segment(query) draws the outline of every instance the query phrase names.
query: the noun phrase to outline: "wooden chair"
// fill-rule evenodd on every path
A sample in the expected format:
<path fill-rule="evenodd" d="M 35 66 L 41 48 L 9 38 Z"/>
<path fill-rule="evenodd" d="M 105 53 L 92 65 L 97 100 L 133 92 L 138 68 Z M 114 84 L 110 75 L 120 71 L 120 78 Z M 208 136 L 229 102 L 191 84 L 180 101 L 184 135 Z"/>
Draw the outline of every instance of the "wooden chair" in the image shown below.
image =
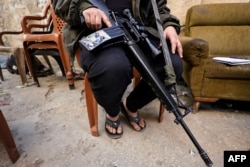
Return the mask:
<path fill-rule="evenodd" d="M 88 73 L 85 73 L 84 85 L 85 87 L 85 93 L 86 103 L 88 115 L 89 123 L 91 131 L 91 134 L 94 136 L 99 136 L 98 123 L 98 108 L 97 103 L 93 94 L 91 87 L 91 85 L 88 79 Z M 134 68 L 133 69 L 133 77 L 134 75 L 133 82 L 133 86 L 135 87 L 139 82 L 141 78 L 141 76 L 138 71 Z M 164 113 L 165 109 L 163 105 L 160 105 L 158 121 L 161 122 L 162 122 L 164 115 Z"/>
<path fill-rule="evenodd" d="M 27 84 L 26 72 L 25 67 L 25 59 L 24 52 L 22 48 L 16 47 L 7 46 L 5 45 L 3 40 L 3 36 L 8 35 L 17 35 L 22 34 L 22 31 L 4 31 L 0 32 L 0 52 L 7 56 L 13 55 L 15 58 L 17 64 L 17 68 L 19 72 L 21 79 L 23 85 Z M 2 74 L 2 69 L 0 66 L 0 77 L 2 81 L 4 81 L 3 72 Z"/>
<path fill-rule="evenodd" d="M 8 125 L 1 110 L 0 111 L 0 144 L 1 142 L 4 146 L 8 154 L 8 155 L 13 163 L 15 163 L 19 157 L 19 153 L 18 151 L 12 135 Z"/>
<path fill-rule="evenodd" d="M 29 68 L 34 81 L 40 86 L 38 79 L 35 74 L 33 62 L 33 57 L 36 55 L 49 55 L 53 57 L 58 63 L 62 71 L 62 74 L 67 77 L 69 88 L 74 90 L 74 81 L 72 69 L 70 62 L 70 59 L 63 45 L 63 37 L 62 30 L 66 23 L 58 17 L 56 15 L 54 11 L 50 0 L 48 0 L 43 10 L 43 14 L 40 16 L 24 16 L 21 21 L 21 25 L 24 33 L 23 38 L 23 45 L 26 57 L 27 64 Z"/>

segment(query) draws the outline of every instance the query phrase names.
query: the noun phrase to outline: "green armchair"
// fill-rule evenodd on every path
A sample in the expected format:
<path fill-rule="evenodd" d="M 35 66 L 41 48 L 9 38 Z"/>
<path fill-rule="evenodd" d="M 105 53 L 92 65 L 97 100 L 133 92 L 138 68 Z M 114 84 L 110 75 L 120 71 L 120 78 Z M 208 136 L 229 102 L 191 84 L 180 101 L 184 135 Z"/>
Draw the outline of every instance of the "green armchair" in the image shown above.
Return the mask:
<path fill-rule="evenodd" d="M 250 64 L 233 66 L 228 65 L 216 62 L 211 58 L 216 57 L 224 57 L 235 56 L 243 58 L 250 58 L 250 3 L 225 3 L 221 4 L 206 4 L 194 6 L 187 10 L 186 21 L 183 36 L 187 38 L 194 37 L 203 40 L 204 45 L 202 54 L 184 54 L 184 72 L 183 77 L 192 92 L 194 102 L 193 105 L 193 112 L 197 112 L 201 102 L 214 102 L 220 99 L 250 101 Z"/>

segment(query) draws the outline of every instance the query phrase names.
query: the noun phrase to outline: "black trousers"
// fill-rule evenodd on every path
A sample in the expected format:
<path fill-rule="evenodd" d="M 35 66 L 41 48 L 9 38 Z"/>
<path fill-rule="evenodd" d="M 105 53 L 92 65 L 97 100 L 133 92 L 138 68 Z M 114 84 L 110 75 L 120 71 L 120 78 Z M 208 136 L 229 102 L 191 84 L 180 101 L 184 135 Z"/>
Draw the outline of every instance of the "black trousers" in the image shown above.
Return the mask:
<path fill-rule="evenodd" d="M 133 67 L 128 57 L 130 53 L 123 48 L 118 46 L 113 47 L 109 47 L 101 50 L 95 53 L 94 55 L 89 53 L 83 52 L 81 54 L 81 65 L 84 70 L 88 73 L 89 80 L 95 97 L 97 101 L 105 110 L 109 115 L 113 117 L 118 115 L 120 111 L 120 104 L 124 93 L 127 87 L 131 82 L 132 76 L 133 78 L 132 67 Z M 126 99 L 126 106 L 130 111 L 135 112 L 156 98 L 156 96 L 149 85 L 142 79 L 139 83 Z M 163 81 L 165 74 L 164 68 L 165 63 L 164 59 L 162 55 L 159 55 L 155 58 L 149 58 L 150 62 L 153 68 Z M 182 71 L 183 70 L 181 58 L 176 54 L 175 55 L 171 54 L 172 63 L 173 65 L 177 80 L 181 77 Z M 150 50 L 144 49 L 145 53 L 150 53 Z"/>

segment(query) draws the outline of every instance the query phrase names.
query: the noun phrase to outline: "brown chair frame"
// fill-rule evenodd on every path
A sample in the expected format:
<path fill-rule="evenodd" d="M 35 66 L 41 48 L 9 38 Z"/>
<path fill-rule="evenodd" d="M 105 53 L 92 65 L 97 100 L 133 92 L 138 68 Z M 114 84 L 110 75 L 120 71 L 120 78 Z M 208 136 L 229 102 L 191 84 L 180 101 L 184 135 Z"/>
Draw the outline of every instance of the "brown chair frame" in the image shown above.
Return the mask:
<path fill-rule="evenodd" d="M 21 78 L 22 84 L 25 85 L 27 84 L 26 72 L 25 67 L 25 59 L 24 52 L 22 48 L 14 47 L 9 47 L 5 45 L 3 40 L 3 36 L 8 35 L 19 35 L 23 33 L 22 31 L 4 31 L 0 32 L 0 52 L 4 53 L 8 53 L 9 56 L 12 55 L 14 56 L 17 64 L 17 68 L 19 72 L 19 74 Z M 2 72 L 2 68 L 0 66 L 0 77 L 2 81 L 4 81 L 4 77 Z"/>
<path fill-rule="evenodd" d="M 25 16 L 22 18 L 21 25 L 24 33 L 23 38 L 23 45 L 26 57 L 27 64 L 29 68 L 34 81 L 40 86 L 38 79 L 35 74 L 33 65 L 32 60 L 32 53 L 39 50 L 48 51 L 56 51 L 57 55 L 50 55 L 55 58 L 59 56 L 64 70 L 62 71 L 63 75 L 67 74 L 66 75 L 70 89 L 74 89 L 74 81 L 72 69 L 70 62 L 70 59 L 65 48 L 63 44 L 63 37 L 62 30 L 66 23 L 58 17 L 56 15 L 54 11 L 50 0 L 48 0 L 43 10 L 43 14 L 40 16 L 31 15 L 33 16 Z M 49 30 L 52 22 L 52 31 L 47 31 L 39 33 L 36 29 Z M 46 24 L 37 23 L 37 21 L 44 21 Z"/>
<path fill-rule="evenodd" d="M 4 114 L 3 116 L 1 109 L 0 112 L 0 144 L 1 142 L 4 146 L 7 152 L 9 157 L 14 164 L 20 156 L 14 140 L 8 125 L 6 119 L 5 121 Z"/>

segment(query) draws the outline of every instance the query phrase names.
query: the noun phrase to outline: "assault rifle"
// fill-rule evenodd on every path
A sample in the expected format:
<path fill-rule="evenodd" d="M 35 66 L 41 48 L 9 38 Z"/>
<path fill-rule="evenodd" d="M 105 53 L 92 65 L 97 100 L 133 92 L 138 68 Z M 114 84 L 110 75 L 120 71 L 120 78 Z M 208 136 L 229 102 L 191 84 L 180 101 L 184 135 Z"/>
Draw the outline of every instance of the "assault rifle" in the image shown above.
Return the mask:
<path fill-rule="evenodd" d="M 123 13 L 124 17 L 116 17 L 116 14 L 114 12 L 110 11 L 102 0 L 91 0 L 89 1 L 100 9 L 104 11 L 111 21 L 113 26 L 110 28 L 105 28 L 95 32 L 87 36 L 82 38 L 79 42 L 83 49 L 90 52 L 94 53 L 97 49 L 104 48 L 111 45 L 117 45 L 121 44 L 128 47 L 132 54 L 129 55 L 129 58 L 133 64 L 139 72 L 144 80 L 149 84 L 156 95 L 161 102 L 168 111 L 174 114 L 176 118 L 174 122 L 181 125 L 197 149 L 201 157 L 207 166 L 211 167 L 213 164 L 206 152 L 202 148 L 196 139 L 193 135 L 183 119 L 191 110 L 188 108 L 177 103 L 169 92 L 166 87 L 166 83 L 162 82 L 149 64 L 148 60 L 140 47 L 140 43 L 147 43 L 151 49 L 154 56 L 156 56 L 162 52 L 152 44 L 148 38 L 146 33 L 144 27 L 139 25 L 132 16 L 129 10 L 127 8 Z M 172 82 L 167 82 L 167 86 L 174 86 L 176 83 L 172 83 L 173 79 L 168 79 Z M 185 113 L 184 114 L 178 109 L 181 107 L 185 109 Z M 173 74 L 167 74 L 171 78 L 176 76 Z"/>

